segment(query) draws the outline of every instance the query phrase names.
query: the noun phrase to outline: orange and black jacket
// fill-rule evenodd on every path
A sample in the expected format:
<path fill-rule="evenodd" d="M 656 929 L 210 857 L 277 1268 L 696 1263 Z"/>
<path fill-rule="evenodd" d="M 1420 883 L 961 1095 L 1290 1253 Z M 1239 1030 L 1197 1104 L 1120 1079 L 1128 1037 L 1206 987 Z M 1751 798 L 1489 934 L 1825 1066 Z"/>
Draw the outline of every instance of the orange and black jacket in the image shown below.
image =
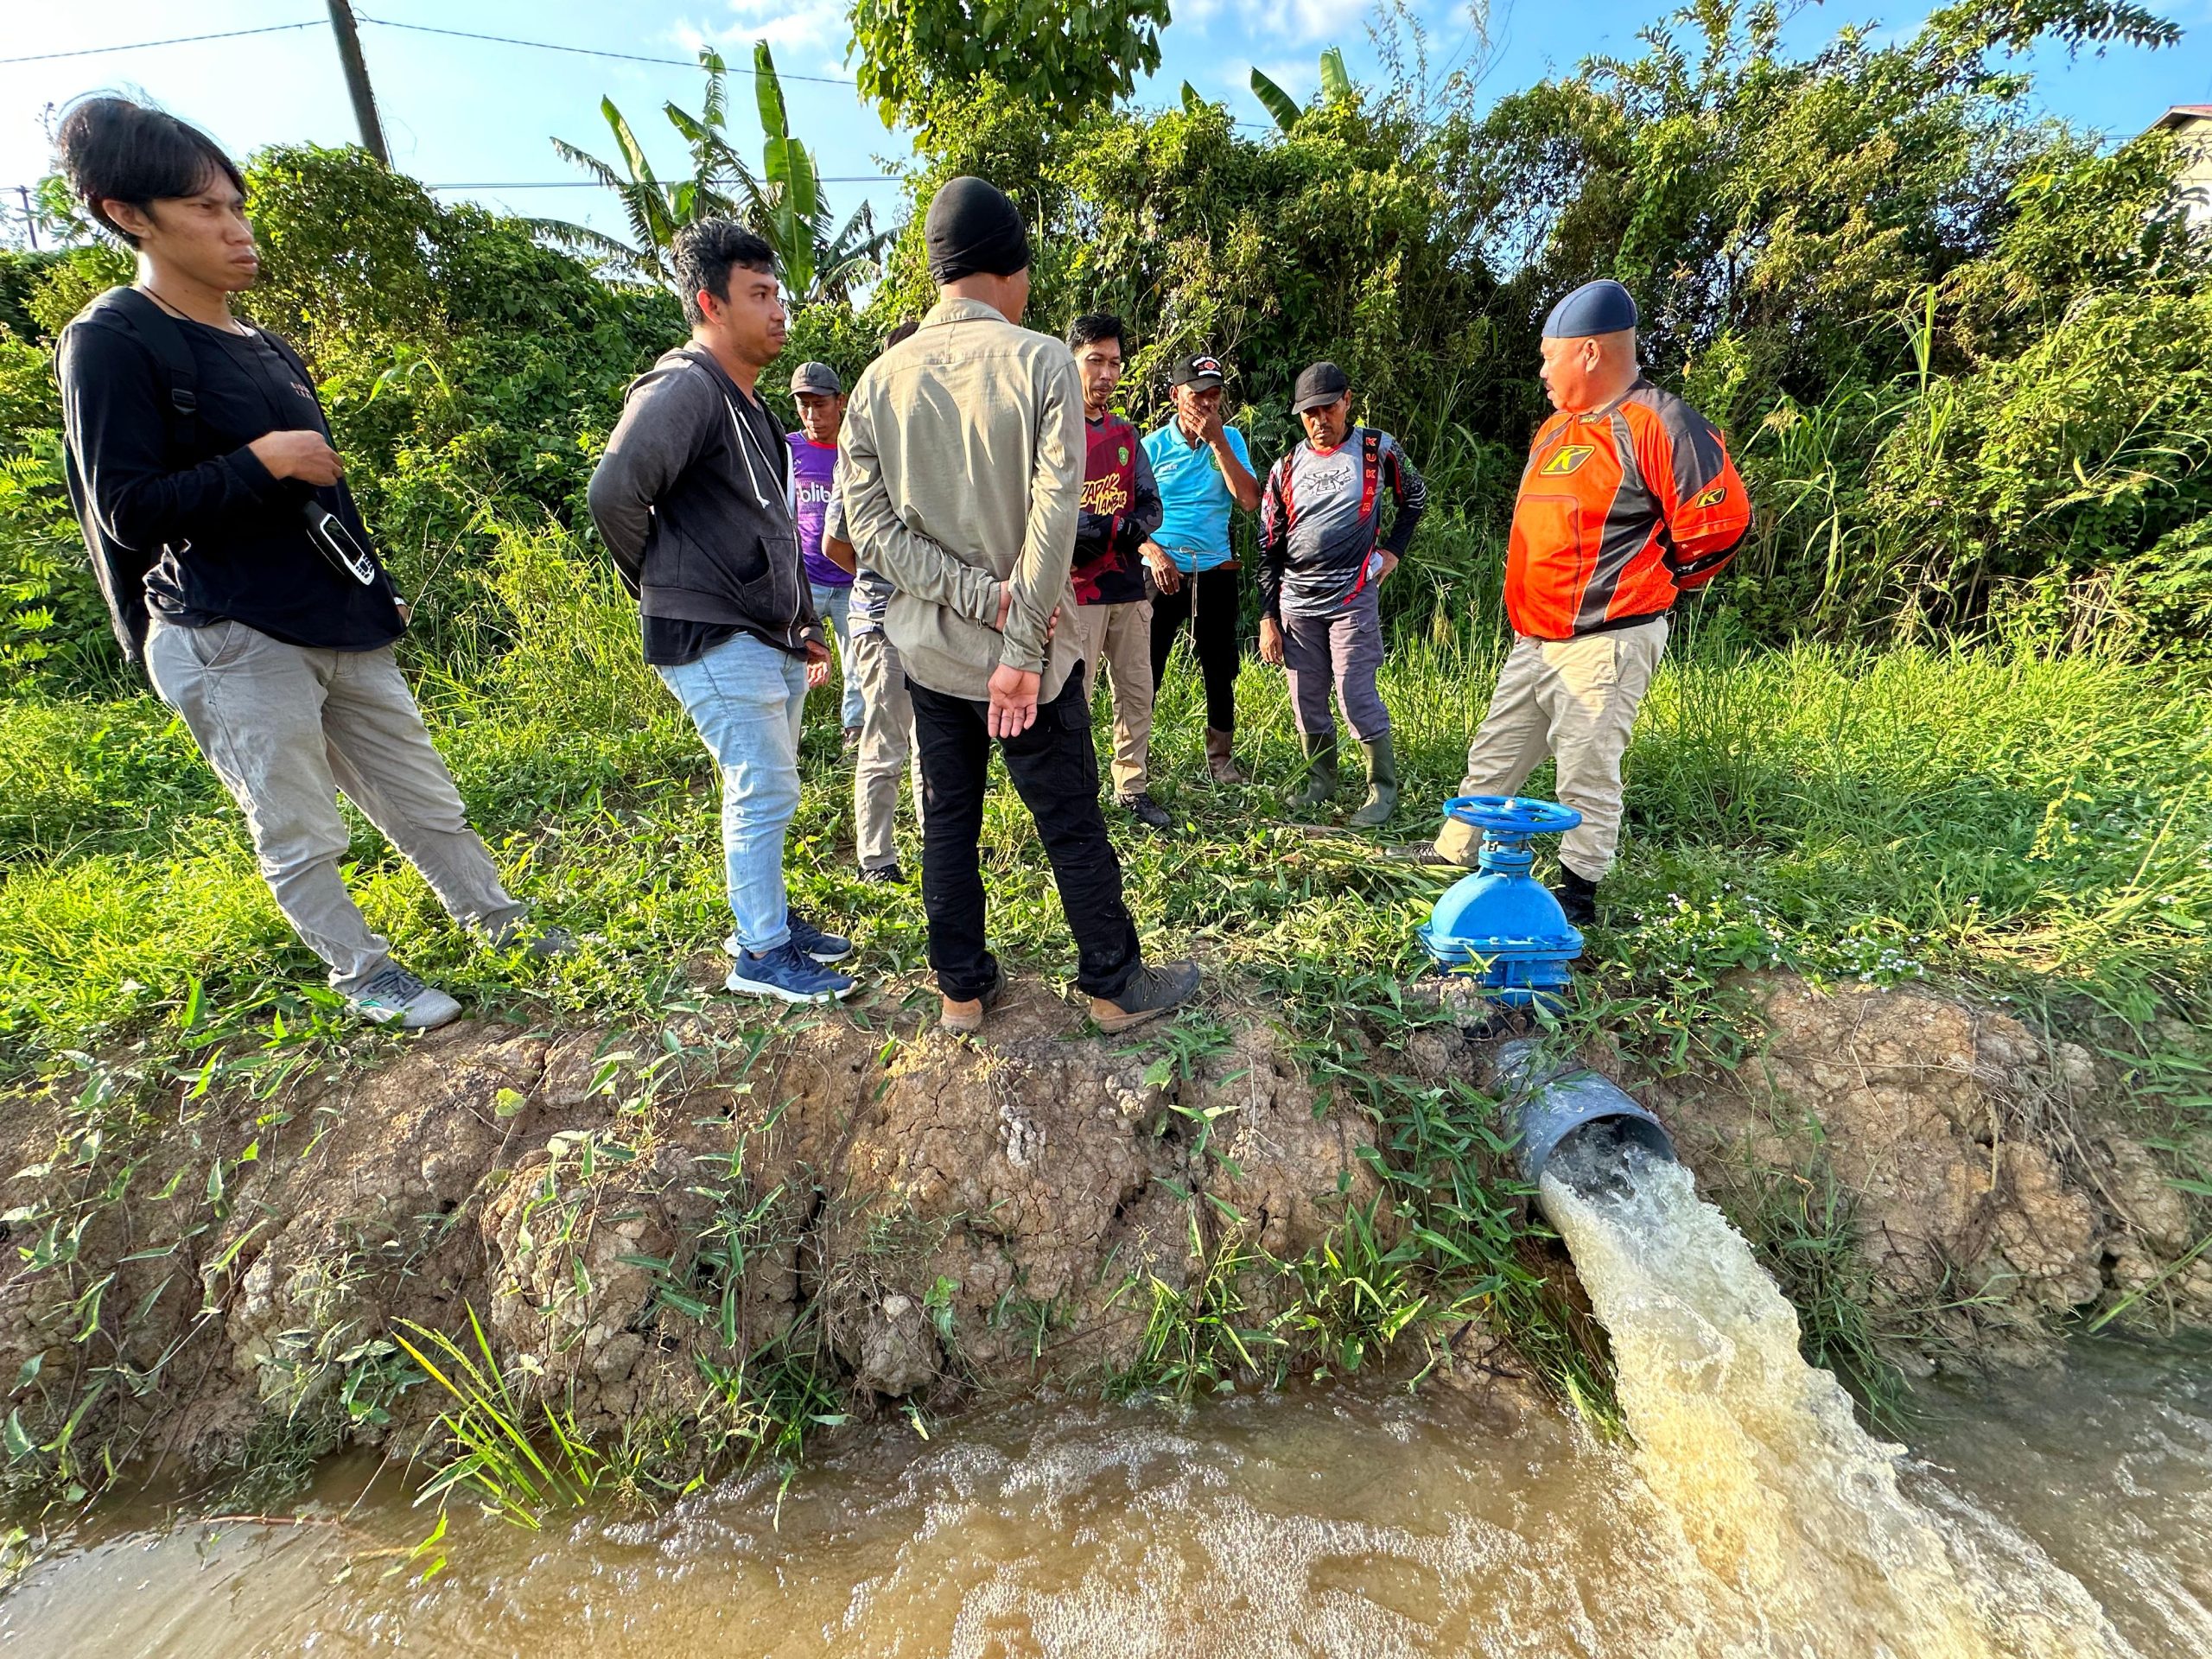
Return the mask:
<path fill-rule="evenodd" d="M 1684 400 L 1641 378 L 1609 409 L 1582 415 L 1557 412 L 1539 429 L 1522 480 L 1510 539 L 1504 594 L 1510 622 L 1518 634 L 1557 640 L 1635 624 L 1667 613 L 1680 594 L 1702 587 L 1729 563 L 1751 525 L 1750 499 L 1719 432 Z"/>

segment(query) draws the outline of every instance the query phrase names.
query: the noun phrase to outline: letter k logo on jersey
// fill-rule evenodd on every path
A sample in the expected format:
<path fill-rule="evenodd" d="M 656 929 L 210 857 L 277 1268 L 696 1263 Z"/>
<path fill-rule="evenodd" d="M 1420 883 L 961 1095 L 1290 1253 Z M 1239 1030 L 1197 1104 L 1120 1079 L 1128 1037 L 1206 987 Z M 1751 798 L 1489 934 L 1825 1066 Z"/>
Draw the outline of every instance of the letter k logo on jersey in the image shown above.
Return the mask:
<path fill-rule="evenodd" d="M 1594 452 L 1595 445 L 1564 445 L 1546 461 L 1539 469 L 1540 476 L 1560 476 L 1573 473 Z"/>

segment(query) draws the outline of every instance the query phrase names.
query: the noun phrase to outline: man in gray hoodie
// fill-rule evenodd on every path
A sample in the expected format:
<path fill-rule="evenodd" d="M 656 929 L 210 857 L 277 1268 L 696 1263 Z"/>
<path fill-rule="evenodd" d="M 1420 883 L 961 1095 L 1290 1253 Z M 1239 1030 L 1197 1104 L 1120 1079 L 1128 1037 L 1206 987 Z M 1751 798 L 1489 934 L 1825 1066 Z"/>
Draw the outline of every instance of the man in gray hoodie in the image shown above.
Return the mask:
<path fill-rule="evenodd" d="M 671 251 L 692 338 L 634 383 L 588 490 L 590 512 L 626 584 L 639 599 L 645 657 L 683 705 L 721 771 L 728 902 L 734 919 L 728 989 L 801 1003 L 843 997 L 855 981 L 828 968 L 853 947 L 789 912 L 782 869 L 785 834 L 800 799 L 797 754 L 808 679 L 826 676 L 829 653 L 809 590 L 789 500 L 789 454 L 779 426 L 755 395 L 758 373 L 781 351 L 787 328 L 772 251 L 763 240 L 729 221 L 705 220 L 679 231 Z"/>

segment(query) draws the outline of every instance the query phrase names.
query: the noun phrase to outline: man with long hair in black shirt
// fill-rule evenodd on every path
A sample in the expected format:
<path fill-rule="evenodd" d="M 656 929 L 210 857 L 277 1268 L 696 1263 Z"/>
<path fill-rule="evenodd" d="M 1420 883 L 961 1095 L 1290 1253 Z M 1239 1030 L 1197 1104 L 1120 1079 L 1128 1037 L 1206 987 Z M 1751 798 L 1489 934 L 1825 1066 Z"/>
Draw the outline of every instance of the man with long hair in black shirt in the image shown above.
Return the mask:
<path fill-rule="evenodd" d="M 343 480 L 344 468 L 304 367 L 287 345 L 232 315 L 231 296 L 252 286 L 259 267 L 239 170 L 207 136 L 162 112 L 115 97 L 92 97 L 67 111 L 58 135 L 65 174 L 94 218 L 137 252 L 138 282 L 97 298 L 64 332 L 59 356 L 71 489 L 125 655 L 139 662 L 245 812 L 262 873 L 296 934 L 327 963 L 332 985 L 367 1020 L 423 1029 L 454 1019 L 460 1005 L 396 963 L 348 894 L 340 868 L 350 839 L 334 798 L 340 789 L 424 874 L 446 909 L 497 944 L 556 955 L 570 947 L 559 930 L 531 934 L 465 811 L 393 658 L 404 614 Z"/>

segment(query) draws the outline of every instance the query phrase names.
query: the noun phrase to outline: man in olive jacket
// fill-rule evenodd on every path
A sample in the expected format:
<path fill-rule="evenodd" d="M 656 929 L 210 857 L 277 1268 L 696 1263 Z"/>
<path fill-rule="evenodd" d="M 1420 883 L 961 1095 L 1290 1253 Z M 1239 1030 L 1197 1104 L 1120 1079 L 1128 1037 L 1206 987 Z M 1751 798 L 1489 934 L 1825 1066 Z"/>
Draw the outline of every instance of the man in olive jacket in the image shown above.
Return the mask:
<path fill-rule="evenodd" d="M 957 178 L 938 192 L 925 220 L 931 273 L 941 296 L 915 333 L 869 365 L 851 395 L 841 437 L 842 498 L 861 559 L 893 585 L 885 624 L 912 688 L 924 786 L 924 893 L 931 955 L 950 1028 L 975 1031 L 1005 982 L 987 943 L 979 846 L 990 744 L 996 741 L 1049 856 L 1079 958 L 1077 980 L 1102 1029 L 1119 1031 L 1186 1001 L 1198 982 L 1195 964 L 1147 968 L 1122 893 L 1120 869 L 1097 803 L 1098 777 L 1077 630 L 1052 624 L 1073 606 L 1071 571 L 1084 461 L 1083 389 L 1071 353 L 1058 340 L 1020 327 L 1029 290 L 1027 235 L 1013 202 L 982 179 Z"/>

